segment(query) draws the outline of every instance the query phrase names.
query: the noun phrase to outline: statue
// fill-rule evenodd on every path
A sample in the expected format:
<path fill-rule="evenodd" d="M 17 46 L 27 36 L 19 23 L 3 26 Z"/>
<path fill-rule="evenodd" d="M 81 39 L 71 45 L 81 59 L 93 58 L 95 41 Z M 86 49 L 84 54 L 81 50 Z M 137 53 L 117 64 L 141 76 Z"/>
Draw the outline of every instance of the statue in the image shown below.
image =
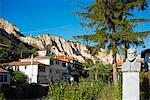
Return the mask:
<path fill-rule="evenodd" d="M 123 78 L 123 87 L 122 85 L 123 89 L 122 91 L 123 93 L 122 100 L 139 100 L 140 98 L 140 92 L 139 73 L 141 69 L 141 63 L 139 58 L 138 60 L 136 53 L 136 49 L 132 48 L 131 48 L 127 50 L 127 58 L 125 62 L 124 62 L 122 66 Z"/>
<path fill-rule="evenodd" d="M 122 68 L 122 72 L 139 72 L 141 69 L 141 63 L 137 57 L 136 53 L 136 49 L 132 48 L 131 48 L 127 50 L 127 58 L 125 62 L 123 63 Z"/>

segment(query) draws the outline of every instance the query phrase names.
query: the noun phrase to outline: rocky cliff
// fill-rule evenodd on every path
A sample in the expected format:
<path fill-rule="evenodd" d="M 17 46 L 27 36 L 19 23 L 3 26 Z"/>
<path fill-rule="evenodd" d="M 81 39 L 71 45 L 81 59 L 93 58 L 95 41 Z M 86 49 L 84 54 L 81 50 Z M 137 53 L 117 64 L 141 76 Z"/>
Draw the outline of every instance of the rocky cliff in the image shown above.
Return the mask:
<path fill-rule="evenodd" d="M 11 48 L 20 48 L 18 49 L 25 48 L 30 48 L 28 49 L 34 48 L 30 45 L 28 45 L 28 44 L 21 41 L 20 41 L 19 37 L 24 37 L 24 35 L 20 33 L 18 28 L 14 25 L 5 20 L 1 18 L 0 19 L 0 43 L 6 45 Z"/>
<path fill-rule="evenodd" d="M 91 56 L 92 55 L 88 53 L 88 49 L 83 45 L 78 42 L 76 42 L 65 40 L 64 39 L 57 36 L 52 36 L 48 34 L 40 35 L 35 37 L 29 36 L 30 37 L 25 37 L 24 35 L 20 33 L 18 28 L 15 26 L 6 21 L 1 18 L 0 19 L 0 28 L 4 29 L 8 34 L 12 34 L 13 35 L 17 38 L 21 40 L 23 42 L 35 47 L 35 48 L 42 49 L 49 49 L 49 50 L 57 55 L 65 55 L 63 54 L 68 55 L 73 56 L 73 57 L 81 62 L 84 62 L 84 57 L 90 58 L 91 59 L 95 59 Z M 98 53 L 100 54 L 96 56 L 98 57 L 98 58 L 107 63 L 112 63 L 112 58 L 111 54 L 107 55 L 106 56 L 105 50 L 101 50 L 103 51 Z"/>
<path fill-rule="evenodd" d="M 65 40 L 64 39 L 57 36 L 52 36 L 48 34 L 42 34 L 44 35 L 40 35 L 36 37 L 31 37 L 33 36 L 27 37 L 19 37 L 20 40 L 33 46 L 40 49 L 51 49 L 49 50 L 57 55 L 62 55 L 66 54 L 67 55 L 72 56 L 76 59 L 82 62 L 84 62 L 84 57 L 91 59 L 95 59 L 94 58 L 90 53 L 89 55 L 88 50 L 85 45 L 83 45 L 78 42 L 76 42 Z M 101 52 L 98 53 L 100 54 L 96 56 L 101 59 L 103 61 L 107 63 L 112 63 L 112 57 L 110 53 L 108 56 L 105 52 L 105 50 L 101 49 Z"/>
<path fill-rule="evenodd" d="M 13 35 L 17 37 L 18 36 L 23 36 L 25 35 L 21 34 L 19 30 L 16 26 L 17 25 L 14 25 L 10 23 L 2 18 L 0 18 L 0 28 L 3 29 L 9 34 Z"/>

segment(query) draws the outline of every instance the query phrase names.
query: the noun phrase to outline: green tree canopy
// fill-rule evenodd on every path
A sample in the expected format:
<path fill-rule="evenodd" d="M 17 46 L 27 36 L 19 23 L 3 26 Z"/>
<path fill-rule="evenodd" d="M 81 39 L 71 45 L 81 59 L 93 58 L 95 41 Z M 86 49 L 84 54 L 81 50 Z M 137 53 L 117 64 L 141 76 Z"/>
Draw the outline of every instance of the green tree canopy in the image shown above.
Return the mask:
<path fill-rule="evenodd" d="M 150 19 L 138 18 L 134 18 L 134 15 L 132 11 L 135 9 L 141 10 L 145 10 L 147 8 L 147 4 L 146 0 L 95 0 L 91 5 L 84 8 L 82 9 L 85 11 L 74 13 L 77 15 L 81 16 L 83 20 L 84 21 L 80 24 L 84 27 L 86 27 L 94 29 L 94 33 L 86 35 L 81 36 L 77 36 L 75 37 L 80 39 L 84 38 L 87 38 L 94 43 L 94 45 L 89 47 L 88 48 L 93 55 L 98 54 L 98 53 L 100 50 L 100 48 L 104 48 L 112 52 L 113 62 L 113 76 L 114 84 L 117 84 L 117 73 L 116 66 L 117 62 L 116 59 L 116 55 L 120 50 L 125 51 L 129 46 L 131 44 L 139 45 L 144 44 L 144 42 L 143 38 L 147 37 L 149 35 L 150 31 L 138 32 L 134 32 L 133 30 L 139 22 L 149 22 L 150 20 Z M 129 18 L 129 16 L 132 16 L 132 18 Z"/>
<path fill-rule="evenodd" d="M 12 77 L 11 81 L 15 84 L 23 84 L 27 83 L 27 76 L 21 72 L 19 71 L 16 71 L 12 72 Z"/>

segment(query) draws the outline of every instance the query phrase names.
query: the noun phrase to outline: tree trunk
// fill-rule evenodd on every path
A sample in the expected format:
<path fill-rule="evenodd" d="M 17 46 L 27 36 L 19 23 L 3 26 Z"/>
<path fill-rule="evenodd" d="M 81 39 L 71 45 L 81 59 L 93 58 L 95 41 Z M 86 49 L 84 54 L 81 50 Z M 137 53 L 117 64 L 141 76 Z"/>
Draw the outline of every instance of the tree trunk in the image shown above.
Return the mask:
<path fill-rule="evenodd" d="M 129 43 L 126 42 L 125 44 L 125 48 L 127 48 L 128 50 L 129 46 Z M 125 60 L 127 57 L 127 50 L 125 50 Z"/>
<path fill-rule="evenodd" d="M 117 73 L 117 68 L 116 70 L 117 66 L 117 61 L 116 57 L 117 51 L 112 51 L 113 63 L 113 69 L 112 67 L 113 71 L 113 82 L 115 86 L 118 84 Z M 115 38 L 112 38 L 112 48 L 116 48 L 117 45 L 116 44 Z M 115 34 L 116 33 L 115 28 L 114 26 L 112 29 L 112 34 Z"/>
<path fill-rule="evenodd" d="M 118 83 L 117 75 L 117 71 L 116 67 L 117 67 L 116 54 L 113 54 L 113 81 L 114 85 L 117 85 Z"/>

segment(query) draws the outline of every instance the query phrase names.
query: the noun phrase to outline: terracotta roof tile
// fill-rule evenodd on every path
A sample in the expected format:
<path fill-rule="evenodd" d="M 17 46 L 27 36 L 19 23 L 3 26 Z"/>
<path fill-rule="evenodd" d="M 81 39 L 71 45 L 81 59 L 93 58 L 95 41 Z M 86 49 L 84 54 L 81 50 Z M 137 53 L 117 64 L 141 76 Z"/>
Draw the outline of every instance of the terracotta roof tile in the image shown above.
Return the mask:
<path fill-rule="evenodd" d="M 7 64 L 14 66 L 12 65 L 32 65 L 30 64 L 34 65 L 43 64 L 41 63 L 36 61 L 30 62 L 31 61 L 23 62 L 17 61 L 19 62 L 11 62 Z"/>
<path fill-rule="evenodd" d="M 57 56 L 53 57 L 54 59 L 63 61 L 67 61 L 67 62 L 74 59 L 73 58 L 72 56 L 68 56 L 60 55 L 62 56 Z"/>
<path fill-rule="evenodd" d="M 117 64 L 117 66 L 122 66 L 123 62 L 122 61 L 118 61 Z"/>

